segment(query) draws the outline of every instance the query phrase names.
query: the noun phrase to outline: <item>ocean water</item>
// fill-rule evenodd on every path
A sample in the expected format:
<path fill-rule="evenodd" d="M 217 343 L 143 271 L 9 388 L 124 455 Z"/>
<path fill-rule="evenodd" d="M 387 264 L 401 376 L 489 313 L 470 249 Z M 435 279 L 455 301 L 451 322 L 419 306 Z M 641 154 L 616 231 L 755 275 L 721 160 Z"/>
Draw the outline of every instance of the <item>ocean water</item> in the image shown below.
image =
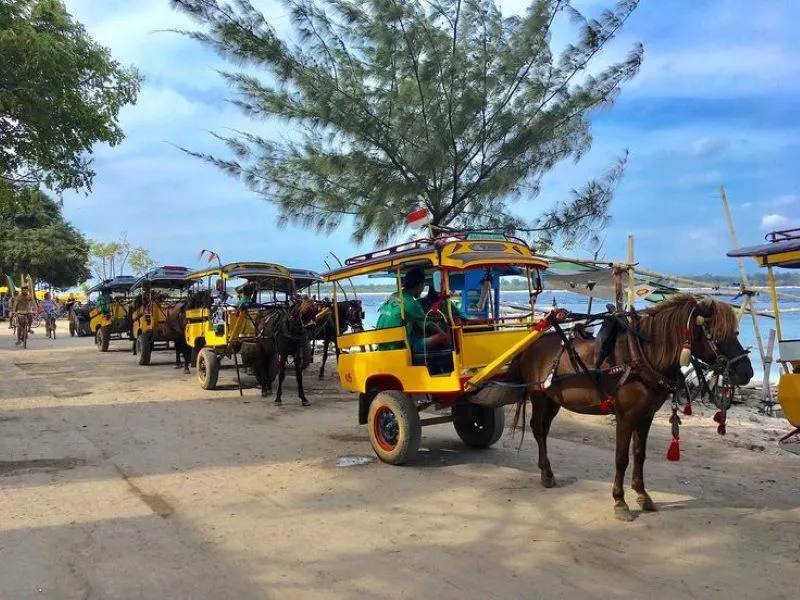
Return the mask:
<path fill-rule="evenodd" d="M 576 312 L 587 312 L 587 297 L 567 291 L 545 291 L 538 297 L 537 308 L 545 311 L 555 302 L 557 306 Z M 744 346 L 752 348 L 751 359 L 755 373 L 754 381 L 760 382 L 763 377 L 763 368 L 759 357 L 756 336 L 750 315 L 745 315 L 741 323 L 739 339 Z M 366 328 L 374 328 L 378 315 L 378 309 L 388 296 L 388 294 L 376 293 L 358 294 L 364 306 Z M 800 338 L 800 312 L 784 313 L 781 319 L 783 338 Z M 501 301 L 525 306 L 527 302 L 527 291 L 501 292 Z M 775 327 L 774 319 L 767 317 L 758 317 L 758 322 L 764 346 L 766 346 L 770 329 Z M 756 310 L 766 310 L 771 307 L 768 295 L 757 297 L 755 304 Z M 591 312 L 600 312 L 607 303 L 602 300 L 595 299 Z M 781 301 L 781 307 L 800 309 L 800 301 Z M 778 367 L 774 362 L 771 371 L 771 380 L 778 381 Z M 787 290 L 800 296 L 800 290 Z M 773 353 L 777 358 L 777 342 Z M 729 299 L 723 296 L 722 300 Z"/>

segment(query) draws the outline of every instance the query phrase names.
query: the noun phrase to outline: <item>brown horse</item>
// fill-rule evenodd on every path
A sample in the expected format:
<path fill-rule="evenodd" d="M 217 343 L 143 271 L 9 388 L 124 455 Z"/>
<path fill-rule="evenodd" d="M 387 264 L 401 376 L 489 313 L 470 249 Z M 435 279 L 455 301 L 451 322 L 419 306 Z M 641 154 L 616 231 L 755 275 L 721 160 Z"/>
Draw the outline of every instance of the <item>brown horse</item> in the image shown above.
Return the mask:
<path fill-rule="evenodd" d="M 271 310 L 259 318 L 256 328 L 255 342 L 248 344 L 248 363 L 253 366 L 262 389 L 262 397 L 271 393 L 272 369 L 276 356 L 278 360 L 278 386 L 275 403 L 282 404 L 282 386 L 285 376 L 287 357 L 292 356 L 295 367 L 298 394 L 303 406 L 310 405 L 304 394 L 303 381 L 303 371 L 311 360 L 309 353 L 311 330 L 316 324 L 315 319 L 319 309 L 314 302 L 308 299 L 298 299 L 288 308 L 279 308 Z"/>
<path fill-rule="evenodd" d="M 344 300 L 336 303 L 339 324 L 342 334 L 348 331 L 357 332 L 363 331 L 363 322 L 364 314 L 361 300 Z M 329 345 L 333 344 L 337 360 L 339 355 L 336 326 L 336 316 L 331 312 L 313 334 L 313 338 L 322 342 L 323 350 L 321 367 L 319 373 L 319 379 L 324 378 Z M 321 305 L 333 309 L 333 304 L 325 301 Z"/>
<path fill-rule="evenodd" d="M 679 384 L 682 348 L 689 348 L 692 354 L 726 376 L 733 385 L 745 385 L 754 374 L 747 353 L 738 340 L 738 318 L 730 305 L 707 298 L 701 300 L 689 294 L 680 294 L 630 318 L 612 317 L 605 322 L 597 340 L 574 336 L 571 342 L 578 356 L 593 372 L 587 373 L 565 347 L 561 337 L 552 333 L 545 336 L 514 359 L 509 367 L 509 378 L 528 385 L 507 395 L 517 395 L 516 425 L 528 399 L 532 402 L 533 410 L 530 424 L 537 443 L 542 484 L 548 488 L 556 485 L 547 452 L 547 437 L 553 420 L 561 407 L 581 414 L 598 415 L 613 412 L 616 417 L 616 471 L 612 491 L 617 516 L 622 520 L 634 519 L 624 498 L 623 484 L 632 440 L 634 461 L 632 487 L 643 511 L 656 511 L 656 506 L 645 489 L 643 472 L 648 434 L 655 414 Z"/>
<path fill-rule="evenodd" d="M 147 295 L 139 295 L 134 301 L 131 311 L 132 318 L 138 318 L 146 314 L 152 314 L 157 306 L 164 315 L 166 319 L 154 327 L 149 334 L 151 341 L 173 341 L 175 350 L 175 369 L 183 368 L 185 374 L 190 374 L 191 348 L 185 341 L 186 311 L 187 301 L 181 301 L 174 303 L 167 303 L 153 294 Z M 137 353 L 136 343 L 134 340 L 133 353 Z"/>

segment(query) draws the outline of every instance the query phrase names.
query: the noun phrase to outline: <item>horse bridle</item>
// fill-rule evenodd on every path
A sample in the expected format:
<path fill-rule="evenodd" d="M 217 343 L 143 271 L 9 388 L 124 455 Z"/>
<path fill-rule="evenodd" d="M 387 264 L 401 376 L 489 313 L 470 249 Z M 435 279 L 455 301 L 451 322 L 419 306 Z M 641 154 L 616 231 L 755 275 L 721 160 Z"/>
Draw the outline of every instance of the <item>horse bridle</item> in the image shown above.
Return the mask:
<path fill-rule="evenodd" d="M 688 325 L 690 337 L 692 325 L 699 326 L 702 332 L 706 342 L 714 357 L 714 364 L 708 363 L 712 371 L 720 375 L 727 376 L 732 365 L 746 358 L 749 354 L 749 350 L 745 349 L 745 351 L 739 355 L 734 357 L 728 357 L 719 350 L 718 344 L 710 330 L 709 325 L 710 319 L 700 314 L 695 315 L 697 308 L 694 308 L 690 314 Z"/>

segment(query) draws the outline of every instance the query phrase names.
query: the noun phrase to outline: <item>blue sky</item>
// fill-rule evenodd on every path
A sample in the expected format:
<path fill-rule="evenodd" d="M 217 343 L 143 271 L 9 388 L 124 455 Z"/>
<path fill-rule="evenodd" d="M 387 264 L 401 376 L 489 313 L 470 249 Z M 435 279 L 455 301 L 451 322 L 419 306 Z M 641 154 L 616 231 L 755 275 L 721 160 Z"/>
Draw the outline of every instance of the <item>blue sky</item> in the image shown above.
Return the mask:
<path fill-rule="evenodd" d="M 563 164 L 545 178 L 539 198 L 516 203 L 520 214 L 531 216 L 601 172 L 627 148 L 630 152 L 629 168 L 612 206 L 613 222 L 605 233 L 604 256 L 624 259 L 627 234 L 635 235 L 637 261 L 651 269 L 673 273 L 736 272 L 735 263 L 723 254 L 731 246 L 717 191 L 725 185 L 742 243 L 758 243 L 769 229 L 800 225 L 800 171 L 796 168 L 800 151 L 800 51 L 795 43 L 800 4 L 797 0 L 644 0 L 617 42 L 600 59 L 609 62 L 623 55 L 637 39 L 645 44 L 645 61 L 640 75 L 627 86 L 614 108 L 593 116 L 594 149 L 578 164 Z M 254 127 L 225 100 L 231 96 L 216 71 L 231 66 L 190 39 L 156 30 L 193 27 L 192 22 L 170 8 L 167 0 L 65 0 L 69 10 L 121 63 L 137 65 L 146 78 L 138 104 L 125 109 L 121 121 L 128 137 L 118 148 L 96 148 L 97 176 L 92 193 L 65 196 L 65 214 L 92 239 L 111 240 L 124 231 L 134 244 L 149 247 L 158 262 L 196 266 L 200 248 L 216 249 L 224 260 L 269 260 L 293 266 L 324 270 L 324 256 L 331 250 L 343 257 L 365 249 L 354 246 L 346 227 L 327 236 L 299 228 L 277 229 L 275 209 L 234 180 L 178 150 L 175 146 L 225 153 L 207 131 Z M 277 29 L 286 30 L 289 24 L 276 1 L 253 1 L 274 18 Z M 521 11 L 528 4 L 522 0 L 499 1 L 505 13 Z M 590 12 L 609 3 L 604 0 L 579 0 L 573 4 Z M 556 45 L 568 35 L 565 23 L 554 35 Z"/>

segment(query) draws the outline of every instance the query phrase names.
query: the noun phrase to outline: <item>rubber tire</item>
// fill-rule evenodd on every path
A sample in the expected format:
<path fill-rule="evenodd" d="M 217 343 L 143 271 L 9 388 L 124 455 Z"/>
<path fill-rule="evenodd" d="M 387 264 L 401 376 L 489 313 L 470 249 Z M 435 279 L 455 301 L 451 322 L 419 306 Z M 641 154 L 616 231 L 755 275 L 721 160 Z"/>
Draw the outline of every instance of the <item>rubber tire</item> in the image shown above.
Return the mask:
<path fill-rule="evenodd" d="M 421 423 L 419 413 L 413 400 L 403 392 L 392 390 L 378 392 L 370 404 L 367 423 L 370 441 L 376 454 L 381 461 L 394 465 L 401 465 L 413 460 L 419 448 L 421 440 Z M 398 439 L 392 448 L 386 448 L 380 444 L 377 432 L 377 417 L 388 409 L 394 414 L 398 427 Z"/>
<path fill-rule="evenodd" d="M 197 375 L 202 388 L 206 390 L 212 390 L 216 387 L 220 365 L 219 359 L 213 350 L 208 348 L 203 348 L 198 355 L 197 366 Z"/>
<path fill-rule="evenodd" d="M 109 348 L 109 334 L 108 329 L 105 325 L 97 329 L 95 336 L 95 342 L 99 351 L 102 352 L 107 352 Z"/>
<path fill-rule="evenodd" d="M 150 334 L 144 333 L 137 337 L 135 343 L 136 343 L 137 359 L 139 365 L 146 366 L 150 364 L 151 360 L 152 344 Z"/>
<path fill-rule="evenodd" d="M 488 407 L 470 403 L 453 405 L 452 409 L 453 423 L 457 434 L 468 447 L 476 449 L 484 449 L 493 445 L 502 437 L 505 426 L 505 411 L 503 406 L 497 407 Z"/>

